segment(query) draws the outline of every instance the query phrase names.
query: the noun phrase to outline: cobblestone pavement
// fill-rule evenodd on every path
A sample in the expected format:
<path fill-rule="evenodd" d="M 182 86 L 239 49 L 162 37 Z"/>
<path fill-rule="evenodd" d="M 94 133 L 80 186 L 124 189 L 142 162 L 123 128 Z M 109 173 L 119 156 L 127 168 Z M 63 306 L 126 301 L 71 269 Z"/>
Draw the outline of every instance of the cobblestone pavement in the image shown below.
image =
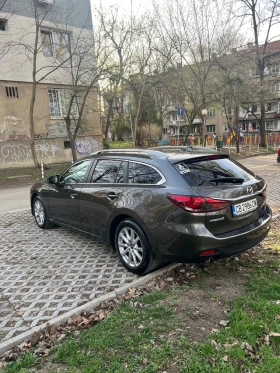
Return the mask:
<path fill-rule="evenodd" d="M 267 197 L 268 203 L 271 208 L 273 212 L 273 214 L 280 213 L 280 165 L 276 164 L 274 165 L 269 165 L 262 167 L 258 168 L 254 168 L 253 171 L 258 175 L 265 179 L 265 182 L 266 180 L 268 186 L 267 191 Z"/>
<path fill-rule="evenodd" d="M 34 326 L 39 325 L 84 303 L 134 280 L 138 277 L 126 271 L 120 263 L 118 258 L 111 248 L 91 237 L 60 227 L 50 230 L 43 230 L 39 229 L 29 211 L 0 215 L 0 339 L 4 340 L 17 335 Z"/>
<path fill-rule="evenodd" d="M 52 230 L 42 230 L 37 227 L 29 211 L 14 213 L 0 214 L 0 339 L 4 340 L 22 333 L 32 327 L 39 325 L 84 303 L 132 281 L 138 277 L 124 270 L 113 250 L 96 239 L 64 228 L 58 227 Z M 274 213 L 280 212 L 280 167 L 276 165 L 270 165 L 253 170 L 259 175 L 265 178 L 268 184 L 268 201 Z"/>

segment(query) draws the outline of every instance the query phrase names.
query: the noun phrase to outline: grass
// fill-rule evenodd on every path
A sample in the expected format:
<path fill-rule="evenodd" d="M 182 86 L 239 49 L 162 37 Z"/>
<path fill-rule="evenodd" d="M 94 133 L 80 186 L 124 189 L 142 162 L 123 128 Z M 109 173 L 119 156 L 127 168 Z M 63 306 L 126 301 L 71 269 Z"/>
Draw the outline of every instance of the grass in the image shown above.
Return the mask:
<path fill-rule="evenodd" d="M 132 142 L 130 141 L 111 141 L 113 142 L 108 142 L 108 143 L 110 147 L 110 149 L 119 149 L 124 148 L 122 149 L 128 148 L 132 148 Z"/>
<path fill-rule="evenodd" d="M 188 300 L 188 291 L 203 288 L 212 274 L 203 273 L 197 281 L 185 285 L 177 286 L 165 291 L 160 291 L 136 298 L 132 301 L 124 301 L 102 322 L 87 330 L 69 335 L 64 342 L 55 344 L 52 348 L 50 357 L 40 359 L 31 353 L 22 356 L 19 360 L 4 367 L 1 372 L 10 373 L 26 373 L 36 372 L 53 373 L 57 371 L 73 373 L 121 373 L 125 372 L 152 373 L 167 371 L 173 372 L 210 373 L 252 372 L 261 373 L 280 372 L 280 337 L 269 336 L 269 332 L 280 333 L 280 305 L 275 301 L 280 300 L 279 261 L 272 258 L 260 265 L 252 264 L 248 261 L 234 262 L 233 270 L 237 266 L 250 272 L 246 295 L 238 297 L 232 302 L 230 312 L 226 317 L 229 321 L 228 326 L 217 333 L 208 335 L 202 342 L 192 343 L 187 334 L 184 318 L 177 316 L 182 297 Z M 220 302 L 215 295 L 211 301 Z"/>
<path fill-rule="evenodd" d="M 23 167 L 21 168 L 0 169 L 0 187 L 8 187 L 13 186 L 33 184 L 37 180 L 41 180 L 42 178 L 41 169 L 33 167 Z M 61 164 L 56 164 L 48 165 L 49 168 L 46 170 L 44 170 L 44 176 L 47 177 L 53 175 L 62 173 L 66 168 L 70 166 L 70 163 L 63 163 Z M 9 179 L 10 176 L 20 176 L 15 178 Z M 30 175 L 24 177 L 21 175 Z"/>

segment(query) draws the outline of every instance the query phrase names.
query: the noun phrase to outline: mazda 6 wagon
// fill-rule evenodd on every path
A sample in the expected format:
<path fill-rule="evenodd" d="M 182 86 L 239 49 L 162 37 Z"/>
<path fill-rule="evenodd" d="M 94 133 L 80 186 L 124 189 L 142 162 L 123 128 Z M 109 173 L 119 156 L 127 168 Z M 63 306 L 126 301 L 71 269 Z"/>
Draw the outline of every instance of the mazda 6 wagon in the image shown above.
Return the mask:
<path fill-rule="evenodd" d="M 38 227 L 46 229 L 56 225 L 70 227 L 103 239 L 111 244 L 116 250 L 123 265 L 130 271 L 136 273 L 147 273 L 164 262 L 200 262 L 212 258 L 227 257 L 249 249 L 265 238 L 271 226 L 271 211 L 266 202 L 266 185 L 265 181 L 224 154 L 204 153 L 199 154 L 191 153 L 170 154 L 154 150 L 128 149 L 130 150 L 117 150 L 99 151 L 79 160 L 60 175 L 51 176 L 46 180 L 35 184 L 31 189 L 31 209 Z"/>

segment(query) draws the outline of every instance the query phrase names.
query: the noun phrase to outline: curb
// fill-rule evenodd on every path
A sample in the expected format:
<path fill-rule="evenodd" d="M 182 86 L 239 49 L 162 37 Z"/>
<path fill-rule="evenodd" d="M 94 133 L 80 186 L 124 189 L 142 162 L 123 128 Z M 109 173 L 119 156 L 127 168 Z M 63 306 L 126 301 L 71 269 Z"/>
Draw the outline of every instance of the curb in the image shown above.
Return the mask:
<path fill-rule="evenodd" d="M 54 326 L 61 324 L 68 321 L 72 317 L 81 313 L 84 311 L 89 311 L 100 305 L 102 302 L 113 299 L 129 290 L 130 288 L 140 286 L 144 284 L 165 273 L 169 272 L 182 264 L 176 263 L 167 266 L 154 272 L 139 278 L 134 281 L 119 288 L 82 305 L 71 310 L 62 315 L 56 317 L 45 323 L 38 326 L 32 328 L 21 334 L 11 338 L 1 343 L 0 344 L 0 355 L 16 347 L 27 339 L 31 338 L 35 332 L 45 329 L 47 325 Z"/>
<path fill-rule="evenodd" d="M 17 213 L 17 212 L 30 211 L 30 208 L 29 207 L 25 207 L 27 208 L 14 210 L 4 212 L 0 212 L 0 216 L 4 214 Z"/>

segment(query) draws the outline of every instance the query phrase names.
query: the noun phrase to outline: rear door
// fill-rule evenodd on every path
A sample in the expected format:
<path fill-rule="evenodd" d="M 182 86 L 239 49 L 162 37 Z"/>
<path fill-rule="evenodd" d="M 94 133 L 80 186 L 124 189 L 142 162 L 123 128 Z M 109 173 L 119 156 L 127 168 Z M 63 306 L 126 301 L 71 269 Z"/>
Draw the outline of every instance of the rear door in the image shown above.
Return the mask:
<path fill-rule="evenodd" d="M 222 156 L 208 156 L 204 157 L 199 157 L 195 159 L 189 159 L 174 165 L 178 170 L 190 186 L 202 197 L 228 201 L 227 207 L 219 211 L 207 212 L 205 215 L 205 224 L 208 230 L 213 234 L 222 234 L 240 228 L 258 220 L 264 212 L 265 200 L 265 185 L 264 181 L 247 172 L 243 167 Z"/>

